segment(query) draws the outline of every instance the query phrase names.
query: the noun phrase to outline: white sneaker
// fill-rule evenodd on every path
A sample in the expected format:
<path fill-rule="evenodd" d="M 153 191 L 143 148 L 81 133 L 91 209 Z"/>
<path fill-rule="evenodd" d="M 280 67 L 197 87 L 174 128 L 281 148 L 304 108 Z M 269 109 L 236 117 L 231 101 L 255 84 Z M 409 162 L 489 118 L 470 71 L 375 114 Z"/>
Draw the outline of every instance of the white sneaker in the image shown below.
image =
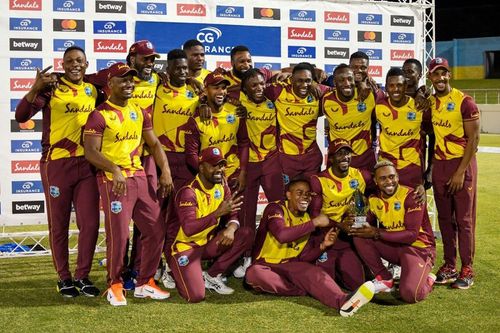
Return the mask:
<path fill-rule="evenodd" d="M 151 278 L 147 283 L 141 286 L 136 287 L 134 293 L 134 297 L 139 298 L 144 298 L 148 297 L 152 299 L 162 300 L 170 297 L 170 293 L 168 291 L 164 291 L 159 288 L 156 284 L 153 278 Z"/>
<path fill-rule="evenodd" d="M 358 288 L 358 289 L 342 306 L 339 312 L 341 316 L 346 317 L 350 317 L 356 312 L 364 305 L 370 302 L 373 297 L 375 293 L 375 287 L 372 281 L 367 281 Z"/>
<path fill-rule="evenodd" d="M 123 306 L 127 305 L 127 302 L 124 293 L 123 285 L 121 283 L 117 283 L 112 285 L 111 286 L 107 291 L 107 299 L 111 305 L 116 306 Z"/>
<path fill-rule="evenodd" d="M 251 257 L 244 257 L 243 262 L 243 264 L 239 266 L 234 270 L 233 275 L 236 278 L 244 278 L 246 273 L 247 268 L 251 265 Z"/>
<path fill-rule="evenodd" d="M 155 279 L 153 280 L 159 281 L 162 276 L 162 268 L 157 268 L 157 269 L 153 278 Z"/>
<path fill-rule="evenodd" d="M 401 272 L 401 266 L 393 264 L 389 264 L 388 268 L 389 272 L 393 275 L 393 279 L 396 280 L 400 280 Z"/>
<path fill-rule="evenodd" d="M 234 293 L 234 289 L 233 289 L 229 287 L 223 282 L 222 278 L 222 274 L 219 274 L 215 277 L 211 277 L 207 272 L 203 271 L 203 276 L 205 283 L 205 285 L 206 289 L 213 290 L 220 294 L 227 295 Z"/>
<path fill-rule="evenodd" d="M 377 294 L 381 292 L 392 292 L 394 289 L 394 283 L 393 279 L 387 280 L 383 280 L 381 276 L 377 275 L 372 281 L 375 287 L 375 294 Z"/>
<path fill-rule="evenodd" d="M 172 271 L 165 269 L 161 278 L 161 282 L 162 282 L 165 288 L 170 289 L 175 289 L 176 285 L 175 281 L 173 277 L 170 273 Z M 168 266 L 165 267 L 168 268 Z"/>

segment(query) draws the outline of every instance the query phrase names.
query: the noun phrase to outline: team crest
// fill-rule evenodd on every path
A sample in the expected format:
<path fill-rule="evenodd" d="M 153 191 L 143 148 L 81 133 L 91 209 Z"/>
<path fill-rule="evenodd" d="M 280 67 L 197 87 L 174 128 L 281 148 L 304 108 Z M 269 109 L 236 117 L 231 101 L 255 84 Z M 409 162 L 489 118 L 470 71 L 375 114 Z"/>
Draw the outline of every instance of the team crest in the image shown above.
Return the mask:
<path fill-rule="evenodd" d="M 366 103 L 362 102 L 359 102 L 357 105 L 357 110 L 360 112 L 365 112 L 367 108 Z"/>
<path fill-rule="evenodd" d="M 216 147 L 212 149 L 212 153 L 217 156 L 221 155 L 221 153 L 219 149 L 220 148 L 216 148 Z"/>
<path fill-rule="evenodd" d="M 148 81 L 149 84 L 153 84 L 155 81 L 153 76 L 151 76 L 151 77 Z"/>
<path fill-rule="evenodd" d="M 401 205 L 399 201 L 398 201 L 394 203 L 394 208 L 397 212 L 398 211 L 401 209 Z"/>
<path fill-rule="evenodd" d="M 451 102 L 450 101 L 447 105 L 447 111 L 453 111 L 455 108 L 455 103 Z"/>
<path fill-rule="evenodd" d="M 310 95 L 308 95 L 307 98 L 307 102 L 309 103 L 313 102 L 313 97 Z"/>
<path fill-rule="evenodd" d="M 119 214 L 122 210 L 122 203 L 119 201 L 112 201 L 111 204 L 111 212 L 115 214 Z"/>
<path fill-rule="evenodd" d="M 283 179 L 284 185 L 286 185 L 290 183 L 290 179 L 288 175 L 286 174 L 281 174 L 283 175 Z"/>
<path fill-rule="evenodd" d="M 319 263 L 323 263 L 327 261 L 328 259 L 328 257 L 327 252 L 323 252 L 317 260 Z"/>
<path fill-rule="evenodd" d="M 267 101 L 266 105 L 268 108 L 269 109 L 274 109 L 274 103 L 270 101 Z"/>
<path fill-rule="evenodd" d="M 177 260 L 179 265 L 179 266 L 183 267 L 188 265 L 189 263 L 189 258 L 185 255 L 180 256 Z"/>
<path fill-rule="evenodd" d="M 131 120 L 136 121 L 138 118 L 138 116 L 136 112 L 135 111 L 131 111 L 130 114 L 130 116 Z"/>
<path fill-rule="evenodd" d="M 235 123 L 236 119 L 234 114 L 228 114 L 226 117 L 226 119 L 227 123 L 231 124 Z"/>
<path fill-rule="evenodd" d="M 349 184 L 350 188 L 354 189 L 358 188 L 359 184 L 358 180 L 357 179 L 353 179 L 349 181 Z"/>
<path fill-rule="evenodd" d="M 187 98 L 192 99 L 194 96 L 193 92 L 189 90 L 186 91 L 186 96 Z"/>
<path fill-rule="evenodd" d="M 60 191 L 59 187 L 55 186 L 51 186 L 49 187 L 49 191 L 50 195 L 54 198 L 56 198 L 60 195 Z"/>
<path fill-rule="evenodd" d="M 221 191 L 219 189 L 215 189 L 214 194 L 214 198 L 216 199 L 220 199 L 222 196 Z"/>
<path fill-rule="evenodd" d="M 410 112 L 408 112 L 407 115 L 407 119 L 411 121 L 416 120 L 416 113 L 412 111 Z"/>
<path fill-rule="evenodd" d="M 84 92 L 85 90 L 85 94 L 88 96 L 91 96 L 92 94 L 92 89 L 89 87 L 85 87 Z"/>

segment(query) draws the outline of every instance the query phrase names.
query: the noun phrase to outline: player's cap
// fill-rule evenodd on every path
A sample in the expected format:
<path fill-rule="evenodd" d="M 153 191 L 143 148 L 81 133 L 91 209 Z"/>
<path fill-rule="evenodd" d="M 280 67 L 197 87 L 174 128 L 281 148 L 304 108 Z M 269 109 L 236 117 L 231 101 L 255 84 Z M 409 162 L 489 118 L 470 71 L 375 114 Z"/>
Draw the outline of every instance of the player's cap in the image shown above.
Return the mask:
<path fill-rule="evenodd" d="M 336 139 L 331 142 L 330 143 L 328 149 L 328 156 L 330 156 L 334 154 L 343 148 L 347 148 L 352 152 L 354 151 L 348 141 L 338 138 L 340 139 Z"/>
<path fill-rule="evenodd" d="M 123 77 L 127 75 L 137 75 L 137 71 L 136 70 L 131 68 L 126 64 L 121 62 L 117 62 L 108 68 L 108 80 L 114 77 Z"/>
<path fill-rule="evenodd" d="M 138 55 L 149 56 L 153 55 L 157 58 L 161 57 L 160 56 L 155 50 L 154 46 L 153 45 L 150 41 L 146 40 L 141 40 L 136 42 L 130 47 L 129 51 L 129 55 Z"/>
<path fill-rule="evenodd" d="M 223 82 L 225 82 L 226 86 L 230 85 L 230 83 L 222 74 L 214 72 L 210 72 L 205 78 L 204 81 L 204 85 L 205 87 L 210 86 L 214 86 L 219 84 Z"/>
<path fill-rule="evenodd" d="M 204 162 L 208 163 L 213 166 L 220 164 L 221 162 L 228 163 L 222 154 L 222 153 L 220 149 L 216 147 L 208 147 L 204 149 L 201 152 L 199 159 L 199 163 L 203 163 Z"/>
<path fill-rule="evenodd" d="M 447 70 L 448 71 L 450 71 L 449 65 L 447 59 L 439 57 L 432 59 L 431 62 L 429 64 L 428 68 L 430 73 L 432 73 L 436 70 L 440 68 L 443 68 Z"/>

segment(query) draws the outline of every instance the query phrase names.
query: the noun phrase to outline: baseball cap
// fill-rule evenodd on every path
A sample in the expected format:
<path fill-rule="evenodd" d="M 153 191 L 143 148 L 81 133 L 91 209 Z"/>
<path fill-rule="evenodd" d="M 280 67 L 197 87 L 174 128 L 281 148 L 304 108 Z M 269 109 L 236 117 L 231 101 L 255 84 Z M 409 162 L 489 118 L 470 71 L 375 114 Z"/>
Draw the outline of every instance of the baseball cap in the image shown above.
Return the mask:
<path fill-rule="evenodd" d="M 204 86 L 206 87 L 212 85 L 217 85 L 223 82 L 227 83 L 226 84 L 226 85 L 230 85 L 230 83 L 222 74 L 214 72 L 211 72 L 205 77 L 204 82 Z"/>
<path fill-rule="evenodd" d="M 131 45 L 130 49 L 129 50 L 129 55 L 132 54 L 136 54 L 145 56 L 149 56 L 153 55 L 157 58 L 161 57 L 160 56 L 155 50 L 154 46 L 153 45 L 150 41 L 146 40 L 140 40 Z"/>
<path fill-rule="evenodd" d="M 201 152 L 199 159 L 199 163 L 205 162 L 208 163 L 213 166 L 217 165 L 222 162 L 227 163 L 227 162 L 222 153 L 220 149 L 216 147 L 208 147 L 204 149 Z"/>
<path fill-rule="evenodd" d="M 443 68 L 447 70 L 448 71 L 450 71 L 449 65 L 447 59 L 439 57 L 432 59 L 431 62 L 429 64 L 428 68 L 430 73 L 432 73 L 439 68 Z"/>
<path fill-rule="evenodd" d="M 114 77 L 122 77 L 128 75 L 137 75 L 137 71 L 136 70 L 131 68 L 126 64 L 122 62 L 117 62 L 108 68 L 108 80 Z"/>
<path fill-rule="evenodd" d="M 347 148 L 352 152 L 353 150 L 351 146 L 348 141 L 338 138 L 340 139 L 336 139 L 331 142 L 330 143 L 328 149 L 328 154 L 329 156 L 334 154 L 343 148 Z"/>

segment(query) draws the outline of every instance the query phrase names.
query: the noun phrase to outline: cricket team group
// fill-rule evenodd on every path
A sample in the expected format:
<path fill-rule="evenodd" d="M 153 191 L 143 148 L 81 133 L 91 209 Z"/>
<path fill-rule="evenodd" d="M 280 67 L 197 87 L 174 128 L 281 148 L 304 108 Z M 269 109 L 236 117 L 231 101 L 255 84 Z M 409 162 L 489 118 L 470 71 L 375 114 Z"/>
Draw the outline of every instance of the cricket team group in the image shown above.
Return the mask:
<path fill-rule="evenodd" d="M 451 70 L 445 58 L 435 58 L 427 65 L 432 91 L 419 85 L 423 70 L 420 61 L 408 58 L 401 68 L 393 67 L 387 72 L 384 90 L 368 75 L 369 57 L 361 51 L 352 54 L 348 64 L 337 65 L 332 76 L 306 62 L 278 71 L 252 68 L 251 50 L 242 45 L 233 48 L 230 55 L 232 69 L 206 70 L 204 45 L 193 39 L 168 53 L 166 71 L 155 71 L 155 60 L 160 57 L 151 42 L 142 39 L 131 46 L 126 60 L 94 73 L 85 73 L 88 65 L 84 49 L 72 46 L 64 51 L 62 74 L 38 69 L 33 86 L 16 107 L 16 121 L 25 123 L 39 111 L 43 113 L 42 153 L 40 171 L 44 189 L 53 262 L 58 275 L 57 290 L 63 297 L 98 296 L 100 291 L 89 278 L 100 226 L 100 207 L 104 211 L 106 239 L 107 299 L 112 306 L 128 305 L 125 290 L 132 290 L 135 298 L 167 299 L 173 287 L 188 303 L 202 302 L 208 289 L 227 296 L 235 291 L 226 284 L 229 276 L 242 279 L 244 284 L 257 292 L 288 296 L 311 296 L 349 317 L 379 293 L 393 292 L 407 304 L 425 300 L 436 284 L 448 284 L 459 290 L 473 286 L 477 180 L 476 152 L 479 139 L 479 111 L 472 98 L 450 86 Z M 444 264 L 433 273 L 437 249 L 426 205 L 426 191 L 432 186 L 443 244 Z M 79 232 L 75 274 L 69 269 L 68 228 L 73 207 Z M 316 141 L 318 120 L 324 114 L 328 143 L 325 170 L 321 170 L 324 158 Z M 261 186 L 268 202 L 256 227 L 257 203 Z M 133 237 L 129 237 L 131 220 L 134 226 Z"/>

